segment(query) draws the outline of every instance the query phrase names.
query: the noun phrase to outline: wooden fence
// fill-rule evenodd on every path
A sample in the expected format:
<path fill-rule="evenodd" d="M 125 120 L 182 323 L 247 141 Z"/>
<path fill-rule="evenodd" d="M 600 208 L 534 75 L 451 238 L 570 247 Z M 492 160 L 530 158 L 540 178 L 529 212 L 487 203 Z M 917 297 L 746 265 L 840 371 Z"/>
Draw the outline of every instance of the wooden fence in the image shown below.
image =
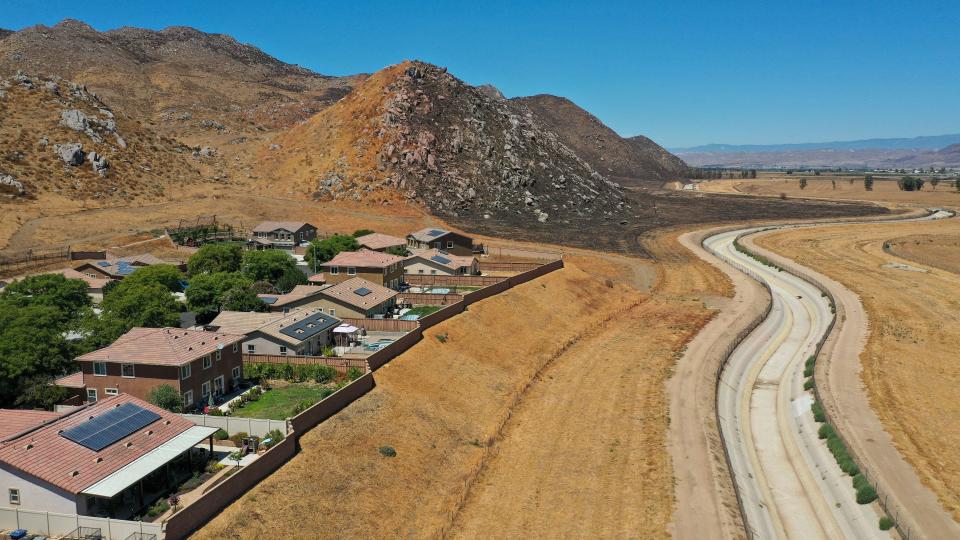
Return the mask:
<path fill-rule="evenodd" d="M 532 270 L 542 265 L 542 262 L 505 262 L 479 261 L 479 267 L 482 272 L 523 272 Z"/>
<path fill-rule="evenodd" d="M 449 275 L 432 275 L 408 274 L 404 276 L 404 281 L 411 285 L 420 286 L 426 285 L 431 286 L 447 286 L 486 287 L 504 281 L 508 277 L 500 276 L 483 276 L 461 275 L 447 276 Z"/>
<path fill-rule="evenodd" d="M 409 303 L 415 305 L 438 306 L 447 305 L 461 301 L 464 295 L 453 293 L 442 294 L 422 293 L 412 293 L 406 292 L 400 294 L 398 298 L 398 303 Z"/>
<path fill-rule="evenodd" d="M 408 332 L 416 330 L 419 326 L 418 322 L 411 320 L 389 319 L 353 318 L 342 318 L 342 323 L 349 324 L 370 331 L 399 332 Z"/>
<path fill-rule="evenodd" d="M 281 355 L 249 354 L 243 353 L 243 364 L 279 364 L 302 365 L 326 365 L 334 368 L 341 373 L 346 373 L 351 368 L 357 368 L 367 372 L 367 364 L 364 358 L 325 357 L 311 356 Z"/>

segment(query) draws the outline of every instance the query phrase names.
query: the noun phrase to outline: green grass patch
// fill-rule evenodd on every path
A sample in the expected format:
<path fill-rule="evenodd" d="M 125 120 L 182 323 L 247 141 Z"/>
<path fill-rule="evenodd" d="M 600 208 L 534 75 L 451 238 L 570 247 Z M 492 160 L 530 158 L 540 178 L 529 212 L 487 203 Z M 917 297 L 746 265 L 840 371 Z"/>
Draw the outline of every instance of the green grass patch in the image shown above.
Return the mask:
<path fill-rule="evenodd" d="M 403 315 L 417 315 L 421 318 L 436 312 L 443 308 L 441 306 L 419 306 L 412 308 Z"/>
<path fill-rule="evenodd" d="M 246 418 L 257 418 L 279 420 L 283 420 L 293 415 L 298 406 L 303 407 L 302 403 L 306 402 L 312 405 L 333 393 L 334 389 L 326 386 L 307 384 L 292 384 L 287 386 L 272 389 L 263 393 L 257 401 L 247 402 L 242 408 L 238 408 L 233 411 L 232 416 Z"/>

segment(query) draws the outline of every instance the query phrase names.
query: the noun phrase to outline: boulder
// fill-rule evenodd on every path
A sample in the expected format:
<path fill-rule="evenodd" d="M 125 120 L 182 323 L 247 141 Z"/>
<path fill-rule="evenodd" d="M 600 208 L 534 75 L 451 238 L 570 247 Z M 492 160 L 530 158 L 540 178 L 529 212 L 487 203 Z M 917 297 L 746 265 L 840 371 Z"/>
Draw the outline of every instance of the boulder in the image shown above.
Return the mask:
<path fill-rule="evenodd" d="M 109 164 L 105 157 L 101 156 L 96 151 L 92 151 L 87 154 L 87 160 L 90 161 L 93 171 L 102 177 L 106 176 L 109 168 Z"/>
<path fill-rule="evenodd" d="M 72 144 L 55 145 L 54 150 L 57 155 L 67 164 L 73 166 L 77 166 L 82 164 L 84 160 L 83 147 L 81 143 L 70 143 Z"/>
<path fill-rule="evenodd" d="M 89 120 L 83 112 L 76 109 L 68 109 L 70 110 L 61 111 L 61 125 L 73 130 L 83 132 L 89 130 Z"/>
<path fill-rule="evenodd" d="M 46 81 L 44 84 L 46 90 L 51 93 L 55 95 L 59 95 L 60 91 L 59 87 L 55 82 L 51 81 Z"/>
<path fill-rule="evenodd" d="M 22 183 L 16 180 L 13 176 L 9 175 L 0 174 L 0 186 L 7 186 L 11 188 L 15 189 L 18 195 L 22 195 L 25 193 L 25 189 Z"/>

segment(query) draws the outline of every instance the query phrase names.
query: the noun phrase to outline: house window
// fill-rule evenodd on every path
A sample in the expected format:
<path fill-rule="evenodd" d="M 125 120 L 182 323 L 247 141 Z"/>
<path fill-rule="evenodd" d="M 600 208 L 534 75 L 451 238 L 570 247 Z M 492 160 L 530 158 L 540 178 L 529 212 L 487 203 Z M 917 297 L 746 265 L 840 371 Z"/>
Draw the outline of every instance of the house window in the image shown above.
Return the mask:
<path fill-rule="evenodd" d="M 241 369 L 239 366 L 235 366 L 232 370 L 232 375 L 235 381 L 241 378 Z"/>
<path fill-rule="evenodd" d="M 192 368 L 191 364 L 186 364 L 181 366 L 180 370 L 181 372 L 181 380 L 184 380 L 188 378 L 192 375 Z"/>
<path fill-rule="evenodd" d="M 107 376 L 107 367 L 105 362 L 94 362 L 93 365 L 94 376 Z"/>
<path fill-rule="evenodd" d="M 433 269 L 431 269 L 431 274 L 435 275 L 436 273 L 437 275 L 437 270 Z"/>
<path fill-rule="evenodd" d="M 330 274 L 333 275 L 338 275 L 339 273 L 339 267 L 337 266 L 331 266 L 330 269 Z"/>
<path fill-rule="evenodd" d="M 219 362 L 221 360 L 222 356 L 222 352 L 219 348 L 215 353 L 215 360 Z"/>
<path fill-rule="evenodd" d="M 87 401 L 91 403 L 95 403 L 96 402 L 98 398 L 97 389 L 93 388 L 88 388 L 87 391 Z"/>
<path fill-rule="evenodd" d="M 247 344 L 247 353 L 250 354 L 254 354 L 255 352 L 255 345 L 253 344 Z"/>
<path fill-rule="evenodd" d="M 449 249 L 454 247 L 454 242 L 448 240 L 447 243 L 447 248 Z"/>
<path fill-rule="evenodd" d="M 207 369 L 211 367 L 212 363 L 210 355 L 205 355 L 202 359 L 202 369 Z"/>
<path fill-rule="evenodd" d="M 418 274 L 424 274 L 424 270 L 422 269 L 418 269 Z"/>
<path fill-rule="evenodd" d="M 8 490 L 9 496 L 9 503 L 13 505 L 19 505 L 21 502 L 20 494 L 20 490 L 16 488 L 11 488 Z"/>
<path fill-rule="evenodd" d="M 192 390 L 183 393 L 183 405 L 186 407 L 190 407 L 193 403 L 193 394 Z"/>
<path fill-rule="evenodd" d="M 330 316 L 334 317 L 336 316 L 336 312 L 335 308 L 330 308 Z"/>
<path fill-rule="evenodd" d="M 114 396 L 119 394 L 117 393 L 119 393 L 117 388 L 106 388 L 105 387 L 104 392 L 106 396 Z"/>
<path fill-rule="evenodd" d="M 134 363 L 122 363 L 121 366 L 121 376 L 125 378 L 135 378 Z"/>
<path fill-rule="evenodd" d="M 280 346 L 279 348 L 280 352 L 280 355 L 286 355 L 287 353 L 287 347 L 285 346 Z"/>
<path fill-rule="evenodd" d="M 232 346 L 232 351 L 233 353 L 237 353 L 238 351 L 238 342 L 234 342 Z"/>
<path fill-rule="evenodd" d="M 355 267 L 348 267 L 347 270 L 347 274 L 350 275 L 356 275 L 357 272 Z"/>
<path fill-rule="evenodd" d="M 205 397 L 209 396 L 210 392 L 210 383 L 211 382 L 207 381 L 201 384 L 201 397 Z"/>
<path fill-rule="evenodd" d="M 224 390 L 224 377 L 221 375 L 214 379 L 214 388 L 215 394 L 219 395 L 223 394 Z"/>

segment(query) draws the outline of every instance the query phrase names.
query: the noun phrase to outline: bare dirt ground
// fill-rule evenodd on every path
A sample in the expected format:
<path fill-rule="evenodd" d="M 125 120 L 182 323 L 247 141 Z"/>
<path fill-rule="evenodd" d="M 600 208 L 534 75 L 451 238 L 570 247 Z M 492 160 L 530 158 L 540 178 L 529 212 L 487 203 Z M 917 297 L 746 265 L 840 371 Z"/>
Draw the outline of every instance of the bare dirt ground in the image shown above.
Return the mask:
<path fill-rule="evenodd" d="M 900 236 L 885 242 L 885 247 L 889 253 L 904 259 L 950 272 L 960 274 L 960 236 L 947 234 L 924 234 L 920 235 Z"/>
<path fill-rule="evenodd" d="M 740 180 L 713 180 L 699 183 L 700 191 L 711 193 L 732 193 L 780 198 L 783 193 L 789 198 L 809 198 L 835 200 L 880 202 L 895 206 L 937 206 L 954 207 L 960 205 L 960 193 L 949 184 L 943 182 L 935 188 L 927 184 L 922 191 L 914 192 L 900 191 L 895 180 L 875 178 L 873 191 L 865 191 L 862 177 L 856 177 L 851 184 L 849 176 L 817 176 L 795 173 L 791 175 L 765 175 L 758 179 Z M 807 179 L 807 185 L 803 190 L 799 186 L 801 176 Z"/>
<path fill-rule="evenodd" d="M 869 318 L 869 337 L 860 359 L 863 368 L 860 374 L 870 405 L 902 457 L 911 465 L 924 485 L 937 495 L 942 506 L 955 520 L 960 519 L 960 427 L 960 404 L 956 399 L 956 389 L 960 381 L 960 368 L 955 360 L 955 346 L 960 335 L 955 329 L 959 327 L 960 276 L 954 273 L 896 257 L 884 251 L 882 244 L 920 235 L 960 235 L 960 221 L 951 221 L 831 227 L 771 233 L 757 241 L 760 245 L 804 264 L 842 283 L 858 295 Z M 864 440 L 868 452 L 882 452 L 882 440 L 868 437 Z M 842 389 L 859 382 L 854 379 L 835 386 L 834 392 L 844 396 L 854 393 Z M 928 271 L 916 272 L 887 266 L 892 262 L 908 264 Z M 852 429 L 869 429 L 868 422 L 850 418 Z M 936 258 L 935 250 L 924 251 L 917 246 L 924 258 Z M 890 456 L 889 463 L 895 463 L 897 456 Z"/>

